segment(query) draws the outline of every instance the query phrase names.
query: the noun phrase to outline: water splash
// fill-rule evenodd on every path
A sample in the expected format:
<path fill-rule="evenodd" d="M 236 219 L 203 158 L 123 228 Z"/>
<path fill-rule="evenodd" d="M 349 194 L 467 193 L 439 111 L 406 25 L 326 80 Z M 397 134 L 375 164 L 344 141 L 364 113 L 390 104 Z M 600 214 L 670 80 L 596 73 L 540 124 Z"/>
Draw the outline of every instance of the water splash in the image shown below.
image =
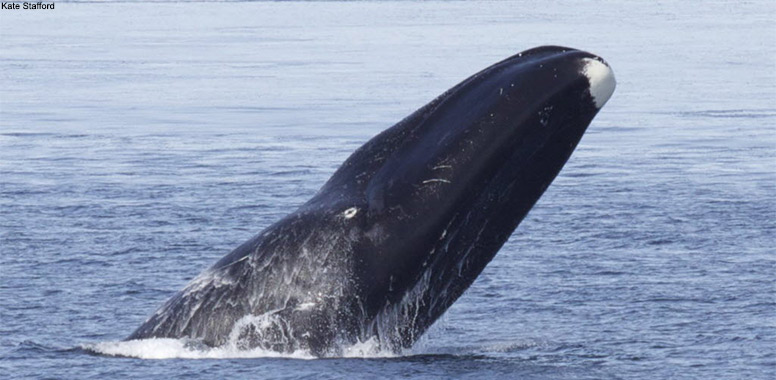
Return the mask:
<path fill-rule="evenodd" d="M 198 340 L 185 338 L 180 339 L 164 338 L 154 338 L 125 341 L 111 341 L 83 344 L 79 346 L 82 350 L 99 355 L 148 359 L 223 359 L 246 358 L 283 358 L 309 360 L 319 358 L 307 350 L 299 349 L 288 352 L 282 352 L 260 347 L 248 348 L 237 334 L 233 334 L 229 343 L 218 347 L 210 347 Z M 389 358 L 402 356 L 392 351 L 383 348 L 375 338 L 342 348 L 342 358 Z M 247 324 L 263 325 L 272 324 L 270 320 L 246 320 L 241 323 L 242 328 Z"/>
<path fill-rule="evenodd" d="M 146 359 L 216 359 L 239 358 L 276 358 L 312 359 L 316 358 L 308 352 L 302 351 L 297 351 L 289 353 L 283 353 L 259 348 L 249 349 L 241 349 L 235 345 L 231 344 L 218 347 L 209 347 L 196 340 L 188 339 L 156 338 L 126 341 L 111 341 L 80 345 L 85 350 L 100 355 Z"/>

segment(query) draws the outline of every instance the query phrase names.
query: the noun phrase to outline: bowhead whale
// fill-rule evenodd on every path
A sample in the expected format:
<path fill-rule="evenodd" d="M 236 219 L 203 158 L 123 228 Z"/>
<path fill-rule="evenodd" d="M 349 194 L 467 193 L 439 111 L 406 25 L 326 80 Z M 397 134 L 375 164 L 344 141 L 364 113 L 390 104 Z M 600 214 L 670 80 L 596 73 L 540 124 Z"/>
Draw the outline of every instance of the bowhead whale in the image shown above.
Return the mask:
<path fill-rule="evenodd" d="M 543 46 L 514 55 L 471 76 L 357 149 L 309 201 L 237 248 L 195 278 L 126 339 L 130 340 L 155 337 L 190 338 L 212 347 L 231 343 L 243 348 L 261 348 L 284 352 L 307 350 L 318 356 L 336 356 L 348 345 L 373 339 L 383 348 L 398 350 L 411 346 L 475 280 L 561 170 L 595 115 L 611 96 L 616 85 L 608 63 L 595 55 L 570 48 Z"/>

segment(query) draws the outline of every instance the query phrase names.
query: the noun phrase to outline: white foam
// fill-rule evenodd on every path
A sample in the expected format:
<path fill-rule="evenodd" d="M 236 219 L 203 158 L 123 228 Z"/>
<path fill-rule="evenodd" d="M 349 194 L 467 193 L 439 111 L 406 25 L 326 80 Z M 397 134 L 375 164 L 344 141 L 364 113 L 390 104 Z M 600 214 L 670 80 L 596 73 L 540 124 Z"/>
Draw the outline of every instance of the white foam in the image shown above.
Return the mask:
<path fill-rule="evenodd" d="M 582 73 L 587 77 L 590 85 L 590 93 L 594 101 L 596 107 L 599 109 L 608 101 L 613 93 L 616 86 L 616 81 L 612 70 L 608 65 L 598 60 L 590 58 L 584 58 L 583 60 L 585 63 L 582 69 Z"/>
<path fill-rule="evenodd" d="M 344 349 L 342 356 L 348 358 L 387 358 L 400 356 L 391 350 L 382 349 L 376 338 L 372 338 L 366 341 L 357 343 Z"/>
<path fill-rule="evenodd" d="M 313 359 L 316 358 L 308 352 L 302 351 L 290 353 L 283 353 L 256 348 L 248 350 L 240 349 L 232 345 L 226 345 L 221 347 L 211 348 L 185 339 L 151 338 L 147 339 L 126 341 L 113 341 L 82 345 L 83 349 L 104 355 L 148 359 L 171 359 L 175 358 L 192 359 L 215 359 L 238 358 L 276 358 Z"/>
<path fill-rule="evenodd" d="M 244 358 L 285 358 L 309 360 L 318 358 L 309 352 L 301 350 L 289 353 L 283 353 L 259 348 L 249 349 L 242 349 L 232 343 L 218 347 L 209 347 L 196 341 L 188 339 L 154 338 L 137 340 L 100 342 L 80 345 L 83 349 L 102 355 L 122 357 L 130 357 L 144 359 L 221 359 Z M 371 339 L 364 342 L 360 342 L 348 347 L 343 348 L 342 357 L 353 358 L 383 358 L 400 356 L 392 351 L 381 348 L 376 339 Z"/>

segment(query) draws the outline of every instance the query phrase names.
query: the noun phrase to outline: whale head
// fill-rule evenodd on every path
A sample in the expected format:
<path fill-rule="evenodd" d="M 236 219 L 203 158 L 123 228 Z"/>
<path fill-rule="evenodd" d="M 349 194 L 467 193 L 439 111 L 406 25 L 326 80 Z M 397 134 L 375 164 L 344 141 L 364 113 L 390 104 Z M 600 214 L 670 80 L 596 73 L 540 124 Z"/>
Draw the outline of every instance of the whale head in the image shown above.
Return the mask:
<path fill-rule="evenodd" d="M 498 251 L 562 168 L 595 115 L 610 98 L 615 88 L 614 73 L 604 60 L 590 53 L 563 47 L 547 46 L 526 51 L 499 62 L 470 77 L 364 145 L 347 160 L 302 211 L 323 212 L 343 229 L 353 249 L 352 269 L 359 285 L 357 308 L 373 325 L 365 335 L 399 331 L 389 338 L 402 347 L 410 344 L 464 292 Z"/>

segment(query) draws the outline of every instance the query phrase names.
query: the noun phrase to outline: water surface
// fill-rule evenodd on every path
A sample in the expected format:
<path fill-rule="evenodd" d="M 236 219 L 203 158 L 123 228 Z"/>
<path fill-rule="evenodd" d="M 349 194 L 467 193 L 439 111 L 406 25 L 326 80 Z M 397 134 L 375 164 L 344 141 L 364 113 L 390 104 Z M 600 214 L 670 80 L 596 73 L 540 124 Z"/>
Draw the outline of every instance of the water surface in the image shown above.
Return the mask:
<path fill-rule="evenodd" d="M 773 378 L 776 373 L 776 221 L 776 42 L 776 11 L 770 2 L 630 2 L 582 3 L 562 1 L 494 2 L 379 2 L 80 3 L 58 2 L 54 11 L 0 12 L 0 377 L 7 378 L 209 378 L 220 377 L 303 378 L 400 377 L 423 378 Z M 178 357 L 167 361 L 92 355 L 84 348 L 119 341 L 136 328 L 154 309 L 208 265 L 309 198 L 354 149 L 462 79 L 513 53 L 547 43 L 586 49 L 607 58 L 618 78 L 618 90 L 591 126 L 567 166 L 480 278 L 413 350 L 397 357 L 354 351 L 349 358 L 318 360 L 256 353 L 242 357 L 233 352 L 192 353 L 174 344 L 140 347 L 130 353 L 142 357 Z"/>

